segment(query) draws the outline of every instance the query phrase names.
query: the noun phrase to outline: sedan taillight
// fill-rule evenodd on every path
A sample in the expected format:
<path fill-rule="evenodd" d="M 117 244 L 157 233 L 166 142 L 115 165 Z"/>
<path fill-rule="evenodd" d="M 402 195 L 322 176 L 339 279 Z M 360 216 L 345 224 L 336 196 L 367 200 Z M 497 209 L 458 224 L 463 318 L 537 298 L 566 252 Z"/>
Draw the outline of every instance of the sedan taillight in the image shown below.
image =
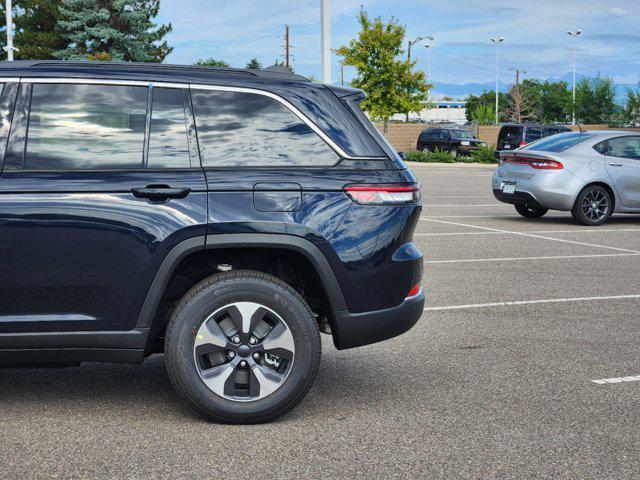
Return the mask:
<path fill-rule="evenodd" d="M 561 162 L 554 160 L 542 158 L 522 157 L 515 156 L 513 157 L 505 157 L 501 158 L 501 164 L 506 163 L 527 165 L 535 169 L 557 170 L 565 168 Z"/>
<path fill-rule="evenodd" d="M 420 200 L 420 188 L 417 184 L 405 185 L 400 185 L 379 184 L 375 185 L 347 185 L 344 189 L 348 196 L 354 201 L 359 204 L 384 205 L 398 205 L 418 203 Z"/>

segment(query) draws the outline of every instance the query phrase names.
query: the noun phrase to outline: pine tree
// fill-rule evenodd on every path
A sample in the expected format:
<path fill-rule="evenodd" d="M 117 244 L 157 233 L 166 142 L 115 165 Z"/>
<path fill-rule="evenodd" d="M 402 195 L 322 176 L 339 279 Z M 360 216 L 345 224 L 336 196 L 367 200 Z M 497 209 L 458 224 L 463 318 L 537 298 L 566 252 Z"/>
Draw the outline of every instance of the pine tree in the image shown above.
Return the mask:
<path fill-rule="evenodd" d="M 262 69 L 262 65 L 258 59 L 254 57 L 247 63 L 246 68 L 252 70 L 260 70 Z"/>
<path fill-rule="evenodd" d="M 14 2 L 13 14 L 14 22 L 18 27 L 14 34 L 14 45 L 20 50 L 13 53 L 16 59 L 50 59 L 55 58 L 53 53 L 67 46 L 67 42 L 58 30 L 56 25 L 59 17 L 59 7 L 62 0 L 21 0 L 17 7 Z M 0 6 L 0 28 L 4 28 L 6 24 L 4 1 Z M 0 48 L 6 46 L 6 35 L 0 35 Z M 3 49 L 0 53 L 0 59 L 6 59 L 6 53 Z"/>
<path fill-rule="evenodd" d="M 172 49 L 163 38 L 172 30 L 171 24 L 158 25 L 152 21 L 157 16 L 160 6 L 160 0 L 62 0 L 60 7 L 60 19 L 57 24 L 70 46 L 55 53 L 56 57 L 66 59 L 86 59 L 92 56 L 108 54 L 111 60 L 148 62 L 162 62 Z"/>

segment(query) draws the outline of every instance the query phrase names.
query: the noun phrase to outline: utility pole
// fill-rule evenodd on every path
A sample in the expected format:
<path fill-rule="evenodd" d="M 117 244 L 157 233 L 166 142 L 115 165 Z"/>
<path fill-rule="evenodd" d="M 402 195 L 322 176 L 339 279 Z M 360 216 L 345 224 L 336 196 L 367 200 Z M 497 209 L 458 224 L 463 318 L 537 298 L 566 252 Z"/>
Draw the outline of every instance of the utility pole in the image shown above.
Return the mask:
<path fill-rule="evenodd" d="M 502 42 L 504 42 L 503 36 L 498 38 L 491 38 L 491 40 L 496 46 L 496 78 L 495 101 L 495 124 L 498 125 L 499 121 L 499 47 Z"/>
<path fill-rule="evenodd" d="M 572 125 L 576 125 L 575 107 L 576 103 L 576 43 L 577 37 L 581 35 L 582 31 L 579 29 L 574 32 L 571 31 L 567 31 L 567 34 L 572 37 L 573 42 L 573 74 L 572 111 Z"/>
<path fill-rule="evenodd" d="M 342 61 L 340 61 L 340 77 L 341 85 L 344 86 L 344 62 Z"/>
<path fill-rule="evenodd" d="M 331 61 L 330 38 L 330 27 L 329 4 L 329 0 L 321 0 L 321 53 L 322 79 L 323 83 L 331 83 Z"/>
<path fill-rule="evenodd" d="M 526 71 L 514 68 L 509 68 L 510 71 L 515 71 L 515 82 L 513 94 L 513 112 L 515 119 L 520 124 L 523 120 L 522 112 L 523 108 L 523 99 L 520 94 L 519 86 L 520 74 L 528 73 Z"/>
<path fill-rule="evenodd" d="M 412 47 L 426 39 L 432 41 L 435 39 L 431 36 L 426 36 L 424 37 L 420 36 L 416 38 L 416 39 L 408 41 L 407 58 L 408 62 L 411 63 L 411 51 Z"/>
<path fill-rule="evenodd" d="M 12 0 L 6 0 L 5 9 L 6 13 L 7 43 L 4 49 L 7 53 L 7 61 L 13 61 L 14 57 L 13 54 L 14 50 L 13 41 L 13 31 L 12 8 Z"/>
<path fill-rule="evenodd" d="M 290 70 L 290 38 L 289 25 L 285 25 L 285 64 L 286 68 Z"/>

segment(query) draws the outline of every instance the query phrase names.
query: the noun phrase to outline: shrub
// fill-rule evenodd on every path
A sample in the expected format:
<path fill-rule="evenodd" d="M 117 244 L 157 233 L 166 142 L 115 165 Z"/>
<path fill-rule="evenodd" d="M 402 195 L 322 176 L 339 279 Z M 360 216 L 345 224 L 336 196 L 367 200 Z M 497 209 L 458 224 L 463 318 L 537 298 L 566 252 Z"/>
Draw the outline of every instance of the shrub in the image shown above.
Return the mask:
<path fill-rule="evenodd" d="M 499 163 L 498 159 L 494 157 L 494 153 L 495 149 L 488 146 L 486 147 L 482 147 L 478 150 L 472 152 L 469 158 L 471 163 L 484 163 L 488 164 L 495 163 Z"/>
<path fill-rule="evenodd" d="M 433 152 L 427 151 L 410 151 L 405 154 L 405 158 L 407 161 L 427 163 L 453 163 L 457 161 L 449 152 L 438 150 Z"/>

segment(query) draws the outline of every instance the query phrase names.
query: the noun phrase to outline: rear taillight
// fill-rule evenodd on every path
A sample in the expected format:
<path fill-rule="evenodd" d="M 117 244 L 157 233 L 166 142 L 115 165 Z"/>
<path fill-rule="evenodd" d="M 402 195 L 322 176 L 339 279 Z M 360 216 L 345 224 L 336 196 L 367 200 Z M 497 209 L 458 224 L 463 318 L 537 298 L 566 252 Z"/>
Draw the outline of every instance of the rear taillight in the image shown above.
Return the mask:
<path fill-rule="evenodd" d="M 519 143 L 519 147 L 523 147 L 528 145 L 528 143 L 524 141 L 522 141 Z"/>
<path fill-rule="evenodd" d="M 542 158 L 524 157 L 519 157 L 501 157 L 501 164 L 506 163 L 527 165 L 535 169 L 557 170 L 565 168 L 561 162 L 554 160 Z"/>
<path fill-rule="evenodd" d="M 408 293 L 405 299 L 406 302 L 406 300 L 410 300 L 419 296 L 422 292 L 422 288 L 420 284 L 415 284 Z"/>
<path fill-rule="evenodd" d="M 405 185 L 399 185 L 380 184 L 376 185 L 347 185 L 344 189 L 347 194 L 354 201 L 359 204 L 386 205 L 399 205 L 417 203 L 420 201 L 420 188 L 417 184 Z"/>

